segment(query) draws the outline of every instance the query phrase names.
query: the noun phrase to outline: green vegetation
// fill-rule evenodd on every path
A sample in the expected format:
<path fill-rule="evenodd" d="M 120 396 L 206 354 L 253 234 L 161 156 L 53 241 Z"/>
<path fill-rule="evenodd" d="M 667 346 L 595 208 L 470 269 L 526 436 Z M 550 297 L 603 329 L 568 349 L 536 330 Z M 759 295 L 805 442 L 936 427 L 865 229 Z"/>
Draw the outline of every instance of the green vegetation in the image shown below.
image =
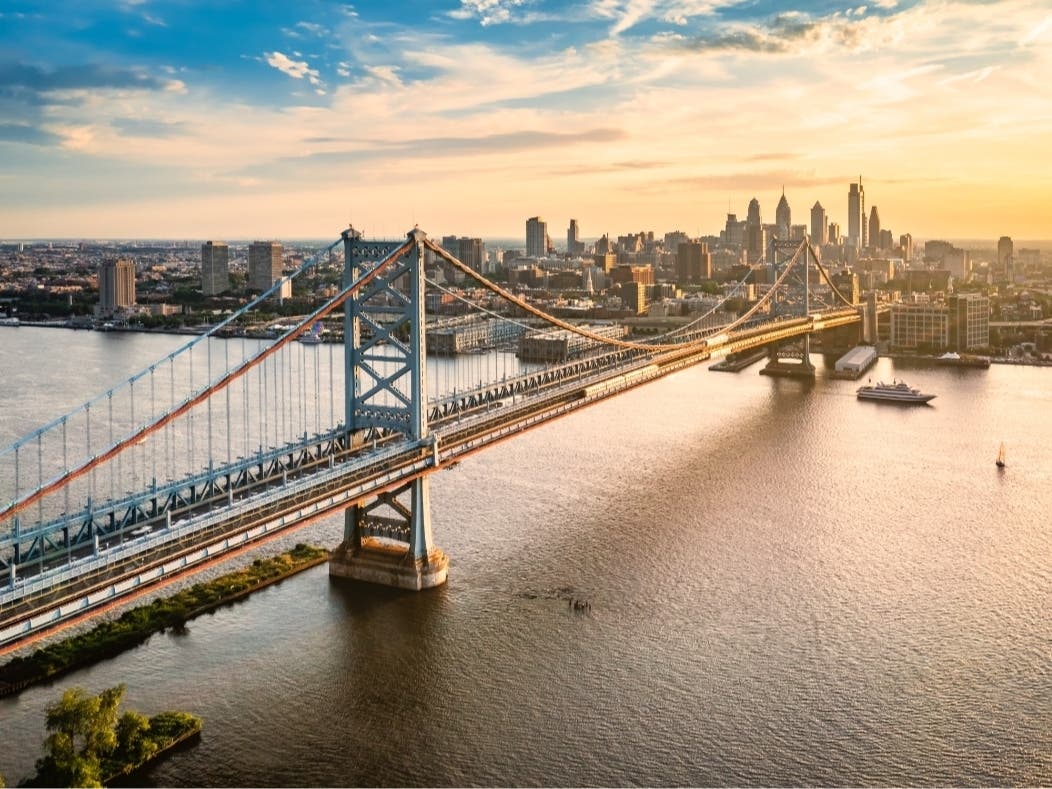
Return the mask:
<path fill-rule="evenodd" d="M 29 685 L 118 654 L 145 641 L 152 634 L 170 628 L 182 628 L 187 620 L 244 596 L 259 588 L 320 563 L 329 557 L 326 549 L 299 543 L 291 550 L 273 557 L 257 559 L 250 565 L 205 583 L 200 583 L 166 598 L 160 598 L 127 611 L 118 619 L 101 623 L 91 630 L 44 647 L 25 657 L 17 657 L 0 667 L 0 696 L 15 692 Z"/>
<path fill-rule="evenodd" d="M 44 756 L 36 762 L 37 775 L 22 784 L 28 786 L 60 786 L 97 787 L 131 773 L 176 744 L 200 732 L 202 723 L 198 717 L 180 712 L 166 712 L 150 718 L 132 711 L 117 715 L 126 688 L 121 684 L 94 697 L 78 687 L 66 690 L 60 700 L 46 709 L 46 728 L 49 733 L 44 743 Z"/>

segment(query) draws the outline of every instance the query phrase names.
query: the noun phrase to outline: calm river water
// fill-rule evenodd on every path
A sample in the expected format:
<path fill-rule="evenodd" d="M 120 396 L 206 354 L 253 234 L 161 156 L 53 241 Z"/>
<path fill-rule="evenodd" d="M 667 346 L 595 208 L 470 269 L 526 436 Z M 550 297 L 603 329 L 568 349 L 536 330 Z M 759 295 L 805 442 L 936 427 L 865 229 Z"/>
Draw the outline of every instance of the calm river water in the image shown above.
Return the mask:
<path fill-rule="evenodd" d="M 995 366 L 988 370 L 951 370 L 881 359 L 872 377 L 899 378 L 939 395 L 930 407 L 906 408 L 856 401 L 856 383 L 820 376 L 813 384 L 693 368 L 520 436 L 431 478 L 435 540 L 451 557 L 448 585 L 420 595 L 332 583 L 323 565 L 191 624 L 183 635 L 161 634 L 120 657 L 0 702 L 0 769 L 10 783 L 30 773 L 43 737 L 44 707 L 71 684 L 97 690 L 124 681 L 127 706 L 150 714 L 168 708 L 191 710 L 206 720 L 201 743 L 160 763 L 144 780 L 169 786 L 434 785 L 1049 785 L 1052 776 L 1052 369 Z M 16 424 L 42 422 L 180 344 L 181 338 L 22 328 L 0 330 L 0 417 L 6 433 Z M 333 546 L 340 540 L 342 521 L 336 517 L 288 537 Z M 999 474 L 993 463 L 1002 439 L 1008 447 L 1008 469 Z M 588 611 L 573 611 L 569 599 L 588 602 Z"/>

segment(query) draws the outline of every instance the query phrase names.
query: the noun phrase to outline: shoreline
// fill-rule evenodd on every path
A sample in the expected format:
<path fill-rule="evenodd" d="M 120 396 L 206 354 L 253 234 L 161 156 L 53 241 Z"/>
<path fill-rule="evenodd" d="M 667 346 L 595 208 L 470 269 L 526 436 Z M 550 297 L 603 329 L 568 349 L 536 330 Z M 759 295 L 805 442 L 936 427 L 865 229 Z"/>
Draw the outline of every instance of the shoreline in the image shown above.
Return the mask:
<path fill-rule="evenodd" d="M 189 327 L 178 329 L 116 327 L 105 330 L 99 330 L 92 327 L 69 326 L 67 321 L 55 321 L 35 322 L 22 322 L 16 325 L 6 326 L 6 328 L 43 328 L 66 329 L 77 331 L 98 331 L 102 333 L 128 333 L 161 334 L 180 336 L 199 336 L 205 334 L 210 327 L 201 328 Z M 989 355 L 990 363 L 1017 366 L 1052 367 L 1052 360 L 1026 359 Z M 879 352 L 878 358 L 925 360 L 934 363 L 938 356 L 931 354 L 917 354 L 906 351 Z M 244 334 L 216 335 L 222 339 L 253 339 L 260 340 L 275 339 L 260 333 L 249 333 Z M 839 351 L 824 351 L 816 348 L 812 353 L 823 355 L 836 355 Z M 323 343 L 343 344 L 342 340 L 325 339 Z M 721 370 L 730 368 L 717 368 Z"/>
<path fill-rule="evenodd" d="M 153 635 L 170 628 L 179 629 L 192 619 L 247 598 L 251 594 L 329 560 L 329 549 L 299 544 L 294 548 L 228 572 L 210 581 L 196 584 L 166 597 L 158 597 L 149 603 L 128 609 L 117 619 L 100 623 L 90 630 L 55 642 L 24 657 L 17 657 L 0 666 L 0 698 L 16 695 L 28 687 L 58 678 L 73 671 L 115 656 L 143 643 Z"/>

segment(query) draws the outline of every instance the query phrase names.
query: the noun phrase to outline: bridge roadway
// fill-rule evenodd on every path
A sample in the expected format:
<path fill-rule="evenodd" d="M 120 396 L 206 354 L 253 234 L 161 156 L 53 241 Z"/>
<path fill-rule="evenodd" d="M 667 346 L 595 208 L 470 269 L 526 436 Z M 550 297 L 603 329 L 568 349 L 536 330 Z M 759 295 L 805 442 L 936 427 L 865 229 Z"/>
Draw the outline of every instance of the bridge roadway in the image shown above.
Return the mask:
<path fill-rule="evenodd" d="M 423 441 L 387 440 L 376 446 L 355 446 L 293 480 L 283 475 L 267 482 L 256 494 L 228 505 L 227 493 L 220 495 L 221 507 L 213 510 L 213 501 L 201 502 L 189 518 L 139 540 L 127 550 L 113 553 L 78 575 L 12 599 L 11 591 L 0 598 L 0 654 L 27 640 L 125 596 L 141 593 L 212 563 L 219 558 L 288 531 L 450 465 L 503 440 L 631 388 L 707 360 L 859 321 L 858 312 L 845 308 L 820 315 L 780 320 L 710 338 L 709 343 L 629 361 L 615 369 L 555 384 L 537 394 L 517 401 L 493 403 L 466 416 L 450 416 L 432 424 L 432 435 Z"/>

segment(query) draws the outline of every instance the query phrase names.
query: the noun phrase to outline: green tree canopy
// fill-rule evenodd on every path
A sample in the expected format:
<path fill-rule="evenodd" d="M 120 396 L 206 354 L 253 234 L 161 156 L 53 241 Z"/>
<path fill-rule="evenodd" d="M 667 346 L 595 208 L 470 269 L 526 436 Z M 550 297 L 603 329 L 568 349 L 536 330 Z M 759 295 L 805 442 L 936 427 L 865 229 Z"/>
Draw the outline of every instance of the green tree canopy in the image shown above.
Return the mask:
<path fill-rule="evenodd" d="M 126 687 L 122 684 L 94 696 L 78 687 L 67 689 L 60 700 L 46 709 L 46 728 L 49 734 L 44 743 L 45 756 L 37 763 L 38 774 L 46 785 L 89 787 L 101 786 L 101 760 L 115 750 L 117 743 L 117 711 Z"/>

